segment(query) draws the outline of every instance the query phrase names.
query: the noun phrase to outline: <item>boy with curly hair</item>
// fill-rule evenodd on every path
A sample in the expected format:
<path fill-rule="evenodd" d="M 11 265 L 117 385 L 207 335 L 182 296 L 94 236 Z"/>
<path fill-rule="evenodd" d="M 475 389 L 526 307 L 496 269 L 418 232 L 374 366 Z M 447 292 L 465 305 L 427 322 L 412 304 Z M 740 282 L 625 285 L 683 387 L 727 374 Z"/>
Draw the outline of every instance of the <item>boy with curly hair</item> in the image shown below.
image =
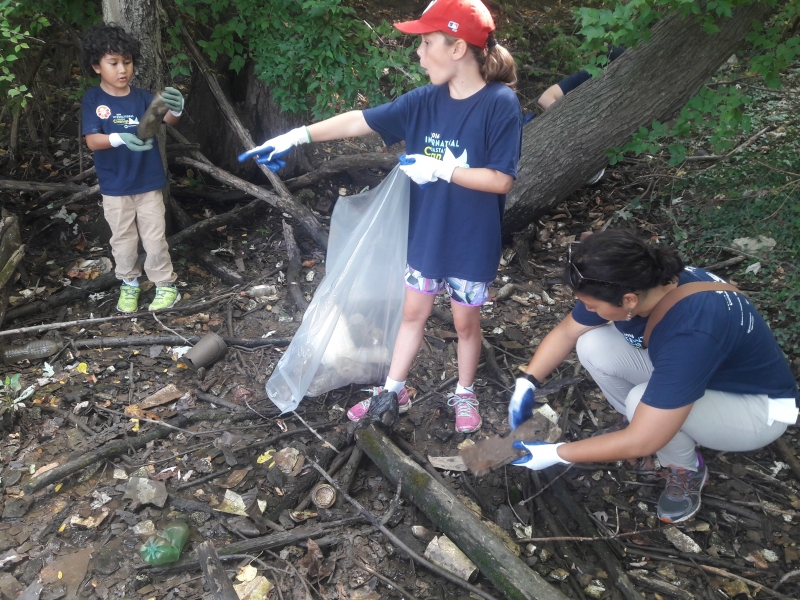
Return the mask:
<path fill-rule="evenodd" d="M 138 278 L 143 273 L 138 262 L 138 244 L 140 237 L 146 254 L 144 269 L 149 279 L 156 284 L 156 295 L 148 310 L 157 310 L 171 307 L 180 299 L 165 233 L 165 213 L 162 191 L 167 182 L 158 146 L 151 139 L 144 141 L 136 136 L 136 127 L 154 97 L 149 91 L 131 86 L 135 62 L 140 59 L 140 41 L 120 27 L 113 25 L 100 25 L 89 30 L 84 37 L 83 57 L 86 68 L 100 75 L 100 84 L 87 90 L 82 102 L 82 131 L 89 149 L 94 150 L 94 161 L 103 200 L 104 215 L 112 231 L 110 243 L 116 266 L 116 277 L 122 281 L 117 309 L 122 312 L 136 312 L 140 291 Z M 177 123 L 182 112 L 184 102 L 182 93 L 168 86 L 162 93 L 163 100 L 169 109 L 163 120 L 169 124 Z"/>

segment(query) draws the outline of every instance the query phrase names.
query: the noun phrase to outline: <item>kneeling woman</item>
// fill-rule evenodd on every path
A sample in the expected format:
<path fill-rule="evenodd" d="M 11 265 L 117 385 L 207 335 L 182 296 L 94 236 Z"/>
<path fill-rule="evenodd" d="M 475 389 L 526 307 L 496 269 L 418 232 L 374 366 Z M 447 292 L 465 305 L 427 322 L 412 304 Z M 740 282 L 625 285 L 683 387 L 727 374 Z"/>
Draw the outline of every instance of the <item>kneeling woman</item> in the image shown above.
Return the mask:
<path fill-rule="evenodd" d="M 767 324 L 745 296 L 733 290 L 699 291 L 675 302 L 652 329 L 648 345 L 644 341 L 649 316 L 654 322 L 675 294 L 656 309 L 662 299 L 678 287 L 695 282 L 724 282 L 719 278 L 699 268 L 685 267 L 675 249 L 652 246 L 625 230 L 610 230 L 589 235 L 584 241 L 570 245 L 565 278 L 578 300 L 575 308 L 542 341 L 526 370 L 527 376 L 518 379 L 509 407 L 509 423 L 514 429 L 530 416 L 537 386 L 574 350 L 613 407 L 629 421 L 627 427 L 577 442 L 553 444 L 515 443 L 530 453 L 514 463 L 536 470 L 560 463 L 610 461 L 642 457 L 656 453 L 661 464 L 668 468 L 667 485 L 658 502 L 659 519 L 674 523 L 688 519 L 700 509 L 700 492 L 709 474 L 696 445 L 720 451 L 751 451 L 775 441 L 797 419 L 798 387 L 783 354 Z"/>

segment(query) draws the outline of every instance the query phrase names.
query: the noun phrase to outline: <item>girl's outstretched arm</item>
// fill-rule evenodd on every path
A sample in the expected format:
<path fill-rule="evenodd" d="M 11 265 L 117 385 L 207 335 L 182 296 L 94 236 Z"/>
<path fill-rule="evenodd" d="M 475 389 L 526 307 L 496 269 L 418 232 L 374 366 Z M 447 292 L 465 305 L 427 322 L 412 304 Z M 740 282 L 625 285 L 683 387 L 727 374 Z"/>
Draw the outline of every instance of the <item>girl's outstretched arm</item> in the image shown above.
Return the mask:
<path fill-rule="evenodd" d="M 350 111 L 307 126 L 308 133 L 312 142 L 320 142 L 366 135 L 374 132 L 367 123 L 361 110 L 356 111 Z"/>

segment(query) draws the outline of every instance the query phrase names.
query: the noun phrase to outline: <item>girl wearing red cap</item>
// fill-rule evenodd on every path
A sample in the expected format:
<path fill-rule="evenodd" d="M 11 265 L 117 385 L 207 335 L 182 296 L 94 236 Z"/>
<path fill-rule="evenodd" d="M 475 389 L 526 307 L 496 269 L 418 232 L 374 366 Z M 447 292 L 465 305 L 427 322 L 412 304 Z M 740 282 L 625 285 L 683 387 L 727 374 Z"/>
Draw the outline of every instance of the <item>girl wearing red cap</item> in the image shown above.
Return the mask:
<path fill-rule="evenodd" d="M 402 413 L 412 405 L 404 383 L 421 343 L 426 322 L 432 310 L 436 293 L 448 292 L 458 338 L 458 386 L 447 403 L 455 408 L 456 431 L 473 432 L 480 428 L 481 420 L 473 385 L 481 350 L 480 306 L 488 300 L 489 287 L 495 278 L 502 249 L 500 229 L 506 195 L 516 176 L 521 144 L 522 116 L 513 88 L 517 76 L 512 56 L 493 39 L 493 18 L 480 0 L 434 0 L 418 20 L 394 24 L 401 32 L 422 35 L 417 54 L 432 84 L 412 91 L 387 104 L 362 111 L 353 111 L 283 134 L 239 156 L 240 162 L 252 157 L 275 172 L 286 165 L 281 158 L 300 144 L 379 133 L 388 147 L 405 139 L 407 155 L 401 157 L 402 169 L 417 185 L 411 185 L 406 291 L 402 320 L 386 384 L 373 392 L 396 391 Z M 359 420 L 369 408 L 370 398 L 353 406 L 348 412 L 350 420 Z"/>

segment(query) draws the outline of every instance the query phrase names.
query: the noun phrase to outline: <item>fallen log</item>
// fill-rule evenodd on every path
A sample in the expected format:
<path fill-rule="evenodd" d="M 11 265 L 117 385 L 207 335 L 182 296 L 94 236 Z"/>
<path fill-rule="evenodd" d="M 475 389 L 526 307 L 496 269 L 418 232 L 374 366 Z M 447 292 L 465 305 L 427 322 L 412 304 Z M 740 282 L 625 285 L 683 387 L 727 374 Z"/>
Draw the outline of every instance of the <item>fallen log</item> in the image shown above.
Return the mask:
<path fill-rule="evenodd" d="M 34 192 L 40 192 L 54 191 L 66 193 L 75 193 L 82 192 L 88 189 L 86 186 L 74 183 L 50 183 L 32 182 L 4 179 L 0 179 L 0 190 L 14 190 Z"/>
<path fill-rule="evenodd" d="M 224 566 L 218 557 L 214 546 L 211 541 L 204 541 L 195 549 L 204 577 L 205 581 L 210 590 L 211 594 L 215 600 L 240 600 L 225 571 Z"/>
<path fill-rule="evenodd" d="M 356 431 L 356 442 L 379 468 L 395 485 L 402 479 L 404 495 L 426 514 L 480 569 L 483 574 L 500 590 L 510 598 L 524 600 L 566 600 L 566 596 L 545 581 L 539 574 L 532 570 L 483 524 L 479 517 L 458 500 L 452 492 L 429 476 L 425 470 L 404 454 L 380 431 L 372 425 Z"/>
<path fill-rule="evenodd" d="M 232 286 L 244 285 L 245 281 L 244 277 L 236 271 L 227 265 L 220 259 L 214 255 L 201 250 L 201 251 L 191 253 L 190 259 L 199 263 L 225 283 Z M 174 198 L 170 196 L 168 204 L 176 225 L 181 230 L 187 229 L 196 223 L 177 202 Z"/>
<path fill-rule="evenodd" d="M 307 187 L 331 176 L 350 169 L 378 168 L 390 171 L 397 165 L 398 157 L 394 154 L 379 152 L 360 153 L 362 154 L 338 156 L 321 164 L 318 168 L 311 172 L 286 181 L 287 188 L 292 191 Z"/>

